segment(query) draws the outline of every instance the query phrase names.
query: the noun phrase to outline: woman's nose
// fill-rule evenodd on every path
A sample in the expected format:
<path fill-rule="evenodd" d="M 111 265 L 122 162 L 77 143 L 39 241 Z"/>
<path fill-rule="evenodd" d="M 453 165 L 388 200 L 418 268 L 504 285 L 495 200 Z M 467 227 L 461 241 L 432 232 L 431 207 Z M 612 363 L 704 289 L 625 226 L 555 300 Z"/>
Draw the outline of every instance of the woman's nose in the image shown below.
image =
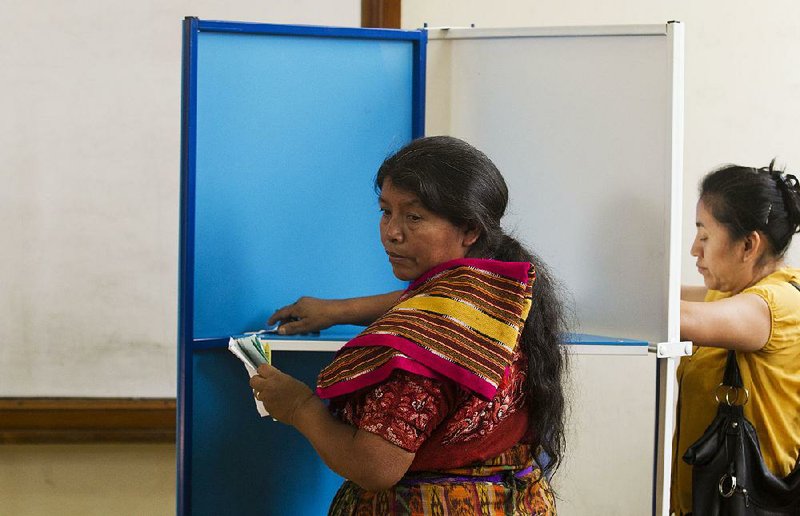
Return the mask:
<path fill-rule="evenodd" d="M 692 244 L 690 251 L 690 255 L 695 257 L 699 257 L 701 253 L 701 249 L 697 238 L 695 238 Z"/>
<path fill-rule="evenodd" d="M 403 234 L 402 233 L 402 229 L 394 218 L 390 218 L 385 221 L 383 228 L 384 235 L 386 240 L 393 242 L 397 242 L 402 241 Z"/>

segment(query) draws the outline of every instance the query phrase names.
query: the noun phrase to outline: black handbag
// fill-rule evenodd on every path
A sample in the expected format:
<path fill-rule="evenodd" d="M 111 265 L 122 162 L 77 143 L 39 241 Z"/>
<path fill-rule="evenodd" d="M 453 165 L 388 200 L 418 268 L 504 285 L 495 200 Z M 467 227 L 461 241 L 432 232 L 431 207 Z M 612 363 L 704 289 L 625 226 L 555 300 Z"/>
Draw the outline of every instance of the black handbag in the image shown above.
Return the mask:
<path fill-rule="evenodd" d="M 778 478 L 764 465 L 756 432 L 751 423 L 744 417 L 743 406 L 749 400 L 749 393 L 743 386 L 735 352 L 729 351 L 723 379 L 715 394 L 718 402 L 717 415 L 701 437 L 684 453 L 683 460 L 692 466 L 692 504 L 694 516 L 767 516 L 800 515 L 800 459 L 792 472 L 785 479 Z"/>

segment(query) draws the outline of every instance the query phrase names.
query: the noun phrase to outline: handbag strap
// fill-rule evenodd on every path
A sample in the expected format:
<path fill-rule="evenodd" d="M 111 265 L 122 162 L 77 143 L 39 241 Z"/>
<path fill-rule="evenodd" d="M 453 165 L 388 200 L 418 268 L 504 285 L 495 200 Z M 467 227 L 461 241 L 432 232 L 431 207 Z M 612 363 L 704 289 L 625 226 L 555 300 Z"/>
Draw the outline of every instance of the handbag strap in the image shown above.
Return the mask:
<path fill-rule="evenodd" d="M 736 352 L 733 350 L 729 350 L 722 383 L 731 387 L 742 388 L 743 384 L 736 356 Z"/>

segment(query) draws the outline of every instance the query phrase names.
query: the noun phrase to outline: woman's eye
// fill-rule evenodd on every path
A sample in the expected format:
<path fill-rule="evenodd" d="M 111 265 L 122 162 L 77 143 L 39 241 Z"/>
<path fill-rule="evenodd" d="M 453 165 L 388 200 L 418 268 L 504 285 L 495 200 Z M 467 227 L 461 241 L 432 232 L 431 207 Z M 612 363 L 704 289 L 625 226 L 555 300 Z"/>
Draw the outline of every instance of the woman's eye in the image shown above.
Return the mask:
<path fill-rule="evenodd" d="M 422 219 L 421 218 L 419 215 L 413 214 L 409 214 L 408 216 L 407 214 L 407 219 L 412 222 L 417 222 Z"/>

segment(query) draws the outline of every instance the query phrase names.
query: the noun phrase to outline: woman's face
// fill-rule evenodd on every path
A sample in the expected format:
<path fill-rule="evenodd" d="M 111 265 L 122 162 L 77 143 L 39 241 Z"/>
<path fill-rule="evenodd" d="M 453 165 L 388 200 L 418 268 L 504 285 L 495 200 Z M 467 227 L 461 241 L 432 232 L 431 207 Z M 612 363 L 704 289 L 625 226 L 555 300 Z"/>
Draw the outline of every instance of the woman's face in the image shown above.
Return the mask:
<path fill-rule="evenodd" d="M 433 267 L 444 262 L 465 257 L 468 250 L 477 238 L 476 231 L 458 227 L 446 219 L 426 209 L 416 195 L 393 185 L 390 178 L 383 181 L 379 202 L 381 212 L 380 229 L 381 241 L 388 255 L 395 276 L 400 280 L 412 281 Z"/>
<path fill-rule="evenodd" d="M 701 199 L 697 204 L 696 215 L 696 235 L 691 250 L 691 255 L 697 258 L 696 263 L 698 270 L 704 279 L 705 286 L 709 289 L 727 292 L 737 292 L 749 281 L 748 268 L 742 257 L 744 248 L 744 243 L 733 241 L 726 227 L 717 221 Z"/>

